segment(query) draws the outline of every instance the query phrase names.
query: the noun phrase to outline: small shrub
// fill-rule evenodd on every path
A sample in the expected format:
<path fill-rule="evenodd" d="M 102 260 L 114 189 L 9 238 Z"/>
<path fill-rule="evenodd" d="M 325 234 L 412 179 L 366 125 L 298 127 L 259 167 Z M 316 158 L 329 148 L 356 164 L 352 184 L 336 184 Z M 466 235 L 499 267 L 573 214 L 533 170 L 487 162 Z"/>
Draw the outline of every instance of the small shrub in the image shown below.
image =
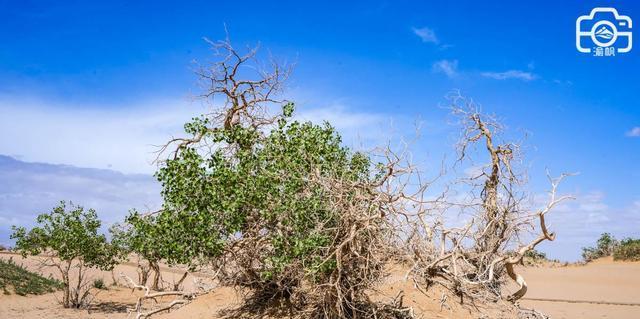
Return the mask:
<path fill-rule="evenodd" d="M 640 239 L 627 238 L 621 241 L 618 246 L 614 249 L 613 256 L 614 260 L 635 261 L 640 261 Z"/>
<path fill-rule="evenodd" d="M 534 249 L 533 249 L 526 252 L 523 257 L 523 264 L 527 266 L 535 266 L 540 264 L 548 260 L 545 253 L 539 251 Z"/>
<path fill-rule="evenodd" d="M 524 257 L 529 258 L 535 261 L 547 260 L 546 254 L 535 249 L 533 249 L 528 251 L 527 251 L 524 256 Z"/>
<path fill-rule="evenodd" d="M 3 290 L 4 294 L 11 294 L 11 289 L 17 294 L 23 296 L 30 294 L 38 295 L 58 290 L 63 288 L 63 283 L 57 280 L 50 278 L 46 278 L 38 274 L 29 271 L 22 266 L 17 264 L 10 258 L 8 261 L 0 260 L 0 288 Z"/>
<path fill-rule="evenodd" d="M 611 234 L 607 233 L 603 233 L 597 242 L 597 247 L 586 247 L 581 249 L 583 250 L 582 255 L 583 259 L 587 262 L 603 257 L 611 256 L 614 252 L 619 243 Z"/>
<path fill-rule="evenodd" d="M 97 279 L 96 278 L 93 282 L 93 287 L 97 289 L 104 290 L 108 289 L 107 288 L 107 286 L 105 284 L 103 279 L 101 278 Z"/>

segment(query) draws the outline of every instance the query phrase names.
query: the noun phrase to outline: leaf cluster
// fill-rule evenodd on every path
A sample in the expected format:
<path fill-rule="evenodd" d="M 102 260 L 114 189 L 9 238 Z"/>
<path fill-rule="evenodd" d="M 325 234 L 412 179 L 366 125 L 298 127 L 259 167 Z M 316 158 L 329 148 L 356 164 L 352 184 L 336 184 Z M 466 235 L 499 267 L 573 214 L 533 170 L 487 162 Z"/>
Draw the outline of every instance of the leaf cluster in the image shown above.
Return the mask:
<path fill-rule="evenodd" d="M 327 122 L 322 125 L 292 121 L 293 104 L 288 103 L 283 106 L 282 116 L 274 127 L 266 134 L 251 126 L 235 126 L 228 129 L 207 129 L 208 121 L 200 117 L 185 125 L 186 132 L 193 135 L 202 134 L 210 145 L 215 145 L 211 151 L 204 153 L 196 144 L 181 148 L 176 158 L 168 160 L 156 175 L 163 186 L 162 194 L 165 202 L 162 212 L 150 219 L 134 212 L 128 219 L 139 232 L 145 232 L 155 239 L 163 238 L 171 240 L 156 240 L 153 248 L 170 263 L 192 264 L 222 256 L 240 242 L 248 238 L 260 238 L 257 258 L 259 266 L 255 275 L 265 280 L 271 280 L 290 266 L 302 267 L 308 274 L 331 270 L 335 265 L 326 254 L 340 216 L 328 206 L 327 194 L 322 188 L 314 186 L 314 177 L 335 177 L 355 182 L 370 179 L 370 161 L 364 154 L 351 152 L 341 145 L 341 138 Z"/>

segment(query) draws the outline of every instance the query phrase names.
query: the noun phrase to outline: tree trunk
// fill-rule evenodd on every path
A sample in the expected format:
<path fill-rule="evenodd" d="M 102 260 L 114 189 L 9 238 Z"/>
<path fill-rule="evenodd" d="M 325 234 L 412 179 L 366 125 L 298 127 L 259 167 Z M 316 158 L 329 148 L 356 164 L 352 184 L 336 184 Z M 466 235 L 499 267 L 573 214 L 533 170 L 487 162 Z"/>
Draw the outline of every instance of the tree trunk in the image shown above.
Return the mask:
<path fill-rule="evenodd" d="M 64 308 L 70 308 L 70 282 L 69 273 L 72 261 L 67 261 L 65 266 L 62 265 L 63 261 L 61 261 L 55 265 L 58 269 L 60 271 L 63 283 L 63 298 L 62 303 Z"/>
<path fill-rule="evenodd" d="M 178 282 L 174 284 L 174 286 L 173 290 L 175 291 L 179 291 L 181 289 L 179 289 L 183 282 L 186 278 L 188 274 L 188 271 L 185 271 L 181 278 Z"/>
<path fill-rule="evenodd" d="M 154 272 L 153 283 L 151 289 L 158 291 L 160 290 L 160 283 L 161 277 L 160 268 L 157 262 L 150 262 L 150 266 L 151 268 Z"/>

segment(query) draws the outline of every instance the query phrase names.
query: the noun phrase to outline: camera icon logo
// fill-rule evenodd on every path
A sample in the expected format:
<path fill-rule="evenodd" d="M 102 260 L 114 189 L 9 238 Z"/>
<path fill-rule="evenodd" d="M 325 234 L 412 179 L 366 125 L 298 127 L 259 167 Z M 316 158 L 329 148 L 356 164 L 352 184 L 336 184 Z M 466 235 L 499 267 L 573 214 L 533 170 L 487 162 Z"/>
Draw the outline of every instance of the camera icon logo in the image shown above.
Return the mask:
<path fill-rule="evenodd" d="M 632 21 L 629 16 L 619 15 L 615 8 L 603 7 L 595 7 L 589 14 L 578 17 L 576 24 L 576 47 L 579 52 L 586 53 L 594 53 L 595 56 L 615 56 L 616 53 L 626 53 L 631 51 L 632 47 Z"/>

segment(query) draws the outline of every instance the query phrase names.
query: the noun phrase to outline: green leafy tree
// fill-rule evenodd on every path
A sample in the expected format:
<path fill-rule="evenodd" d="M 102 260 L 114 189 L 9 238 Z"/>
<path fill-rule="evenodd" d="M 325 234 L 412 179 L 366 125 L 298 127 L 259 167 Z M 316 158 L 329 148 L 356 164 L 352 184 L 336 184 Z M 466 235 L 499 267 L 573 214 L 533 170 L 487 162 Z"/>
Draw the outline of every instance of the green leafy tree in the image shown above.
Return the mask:
<path fill-rule="evenodd" d="M 160 290 L 161 274 L 159 264 L 164 257 L 161 253 L 165 250 L 161 248 L 166 238 L 160 231 L 153 216 L 143 216 L 139 214 L 134 210 L 126 220 L 124 224 L 116 224 L 110 230 L 112 237 L 111 242 L 116 246 L 121 253 L 121 258 L 128 259 L 131 253 L 135 254 L 138 259 L 138 283 L 141 285 L 147 285 L 150 273 L 153 272 L 153 277 L 151 289 L 156 290 Z"/>
<path fill-rule="evenodd" d="M 380 191 L 390 175 L 397 174 L 394 166 L 398 160 L 389 165 L 374 164 L 366 154 L 355 152 L 343 146 L 339 135 L 330 124 L 303 123 L 293 120 L 294 104 L 274 98 L 286 74 L 276 63 L 270 73 L 259 69 L 253 77 L 246 74 L 245 64 L 254 57 L 255 50 L 242 57 L 226 41 L 216 44 L 218 49 L 229 54 L 221 62 L 199 73 L 211 85 L 206 96 L 223 96 L 223 107 L 185 123 L 186 137 L 171 139 L 160 151 L 170 152 L 155 175 L 162 184 L 163 208 L 151 218 L 134 212 L 126 219 L 137 231 L 152 240 L 153 254 L 170 264 L 185 264 L 192 268 L 214 264 L 224 282 L 249 289 L 246 301 L 265 306 L 282 299 L 297 307 L 309 307 L 313 317 L 352 317 L 367 311 L 363 305 L 369 303 L 366 293 L 381 277 L 388 247 L 384 237 L 389 234 L 386 215 L 400 198 Z M 282 112 L 275 112 L 268 107 L 280 107 Z"/>
<path fill-rule="evenodd" d="M 24 257 L 28 255 L 42 255 L 46 257 L 45 265 L 54 267 L 59 270 L 64 285 L 62 303 L 64 307 L 72 307 L 79 308 L 87 305 L 91 286 L 85 277 L 87 269 L 93 267 L 105 270 L 111 270 L 116 264 L 115 258 L 117 251 L 114 246 L 110 245 L 105 236 L 98 233 L 101 223 L 94 209 L 84 210 L 82 206 L 68 205 L 63 201 L 48 214 L 42 214 L 37 217 L 37 226 L 28 231 L 23 227 L 13 226 L 12 239 L 16 239 L 16 249 L 20 251 Z M 77 276 L 71 279 L 73 268 L 77 269 Z"/>

